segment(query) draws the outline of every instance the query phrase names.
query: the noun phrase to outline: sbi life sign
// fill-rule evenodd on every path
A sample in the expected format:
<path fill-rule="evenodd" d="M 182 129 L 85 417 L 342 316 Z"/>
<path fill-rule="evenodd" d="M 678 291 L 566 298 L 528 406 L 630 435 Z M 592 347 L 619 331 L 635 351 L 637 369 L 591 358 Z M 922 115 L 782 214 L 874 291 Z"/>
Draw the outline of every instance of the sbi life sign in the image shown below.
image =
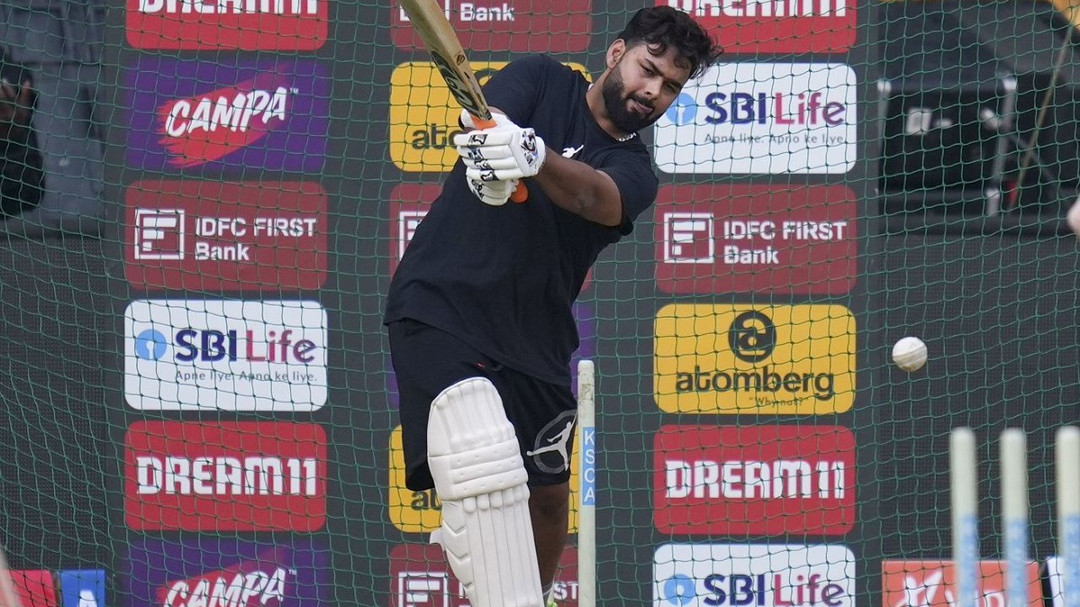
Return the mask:
<path fill-rule="evenodd" d="M 857 102 L 855 73 L 848 65 L 837 63 L 731 63 L 714 66 L 699 78 L 690 82 L 655 127 L 655 153 L 657 166 L 666 173 L 740 174 L 846 174 L 855 164 L 857 153 Z"/>
<path fill-rule="evenodd" d="M 127 307 L 125 318 L 125 396 L 129 405 L 139 410 L 312 411 L 324 406 L 327 396 L 327 312 L 315 301 L 188 300 L 136 300 Z"/>
<path fill-rule="evenodd" d="M 665 544 L 657 548 L 654 558 L 653 607 L 855 607 L 855 556 L 846 546 L 835 544 L 802 545 L 796 544 Z"/>

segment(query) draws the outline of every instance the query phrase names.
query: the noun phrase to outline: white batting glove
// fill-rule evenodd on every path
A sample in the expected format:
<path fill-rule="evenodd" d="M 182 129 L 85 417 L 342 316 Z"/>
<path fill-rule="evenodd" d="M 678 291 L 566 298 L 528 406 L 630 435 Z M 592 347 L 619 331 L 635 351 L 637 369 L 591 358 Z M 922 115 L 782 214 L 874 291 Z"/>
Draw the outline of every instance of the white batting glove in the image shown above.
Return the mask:
<path fill-rule="evenodd" d="M 492 181 L 474 178 L 467 175 L 466 180 L 469 188 L 483 203 L 493 206 L 501 206 L 505 204 L 518 186 L 518 180 L 501 181 L 497 180 Z"/>
<path fill-rule="evenodd" d="M 546 146 L 542 138 L 536 136 L 533 128 L 522 128 L 510 122 L 488 129 L 481 129 L 466 133 L 455 135 L 454 143 L 466 166 L 469 178 L 483 181 L 512 180 L 533 177 L 541 170 L 546 157 Z"/>

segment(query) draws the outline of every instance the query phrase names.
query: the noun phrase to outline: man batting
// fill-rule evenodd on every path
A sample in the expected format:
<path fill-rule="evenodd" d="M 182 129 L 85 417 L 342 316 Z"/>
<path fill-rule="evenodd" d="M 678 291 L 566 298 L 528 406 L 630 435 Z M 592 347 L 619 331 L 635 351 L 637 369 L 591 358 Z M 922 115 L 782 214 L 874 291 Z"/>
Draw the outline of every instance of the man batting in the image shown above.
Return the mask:
<path fill-rule="evenodd" d="M 569 511 L 569 465 L 554 467 L 541 461 L 546 445 L 565 445 L 567 457 L 572 451 L 573 399 L 570 360 L 579 343 L 572 308 L 586 275 L 602 250 L 631 232 L 635 218 L 653 203 L 659 187 L 649 152 L 636 134 L 666 112 L 689 79 L 701 74 L 721 53 L 710 37 L 689 15 L 666 6 L 639 10 L 606 52 L 606 69 L 591 87 L 585 77 L 547 56 L 536 55 L 513 62 L 491 77 L 483 89 L 497 126 L 479 130 L 466 112 L 461 122 L 469 131 L 453 139 L 461 156 L 406 251 L 392 281 L 385 312 L 392 361 L 399 385 L 407 488 L 418 491 L 435 487 L 442 501 L 442 527 L 432 538 L 441 544 L 473 607 L 541 607 L 550 604 L 552 586 L 566 539 Z M 520 182 L 527 186 L 527 202 L 506 204 Z"/>

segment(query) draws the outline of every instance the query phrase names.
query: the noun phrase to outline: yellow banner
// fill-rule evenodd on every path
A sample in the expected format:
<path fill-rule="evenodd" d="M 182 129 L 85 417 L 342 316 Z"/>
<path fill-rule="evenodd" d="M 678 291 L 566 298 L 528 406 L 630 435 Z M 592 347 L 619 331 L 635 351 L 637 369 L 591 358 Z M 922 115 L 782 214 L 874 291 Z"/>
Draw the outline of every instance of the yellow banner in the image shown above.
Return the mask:
<path fill-rule="evenodd" d="M 854 406 L 856 375 L 856 320 L 848 309 L 839 305 L 783 305 L 769 306 L 713 304 L 672 304 L 658 311 L 655 327 L 655 364 L 654 391 L 657 404 L 662 411 L 701 414 L 793 414 L 826 415 L 848 411 Z"/>
<path fill-rule="evenodd" d="M 437 529 L 441 524 L 441 504 L 434 489 L 426 491 L 411 491 L 405 487 L 405 469 L 401 427 L 397 426 L 393 431 L 390 438 L 389 463 L 389 511 L 392 524 L 401 531 L 408 533 L 429 533 Z M 569 531 L 572 535 L 577 533 L 580 458 L 578 453 L 579 449 L 575 449 L 571 462 Z M 580 432 L 575 437 L 575 445 L 580 447 Z"/>
<path fill-rule="evenodd" d="M 459 132 L 458 121 L 461 110 L 433 63 L 428 62 L 407 62 L 396 67 L 391 77 L 390 108 L 390 152 L 392 161 L 404 172 L 449 172 L 459 157 L 452 144 L 452 136 Z M 470 62 L 479 82 L 483 85 L 493 73 L 505 66 L 507 62 Z M 570 67 L 591 78 L 585 66 L 577 63 L 565 63 Z"/>

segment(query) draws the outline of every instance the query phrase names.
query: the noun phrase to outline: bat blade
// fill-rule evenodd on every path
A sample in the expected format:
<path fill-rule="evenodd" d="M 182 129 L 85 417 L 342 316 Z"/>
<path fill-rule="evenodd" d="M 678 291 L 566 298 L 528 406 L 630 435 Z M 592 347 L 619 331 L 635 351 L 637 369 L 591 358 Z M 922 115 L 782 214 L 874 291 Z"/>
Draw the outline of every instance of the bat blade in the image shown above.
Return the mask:
<path fill-rule="evenodd" d="M 423 41 L 455 100 L 469 113 L 480 128 L 490 128 L 496 126 L 483 93 L 462 46 L 452 26 L 435 0 L 399 0 L 414 29 Z M 529 195 L 524 183 L 519 183 L 510 200 L 517 202 L 525 202 Z"/>
<path fill-rule="evenodd" d="M 434 0 L 400 0 L 400 4 L 409 17 L 412 26 L 423 41 L 442 76 L 456 101 L 473 116 L 483 121 L 491 121 L 491 113 L 478 82 L 457 36 L 442 10 Z"/>

